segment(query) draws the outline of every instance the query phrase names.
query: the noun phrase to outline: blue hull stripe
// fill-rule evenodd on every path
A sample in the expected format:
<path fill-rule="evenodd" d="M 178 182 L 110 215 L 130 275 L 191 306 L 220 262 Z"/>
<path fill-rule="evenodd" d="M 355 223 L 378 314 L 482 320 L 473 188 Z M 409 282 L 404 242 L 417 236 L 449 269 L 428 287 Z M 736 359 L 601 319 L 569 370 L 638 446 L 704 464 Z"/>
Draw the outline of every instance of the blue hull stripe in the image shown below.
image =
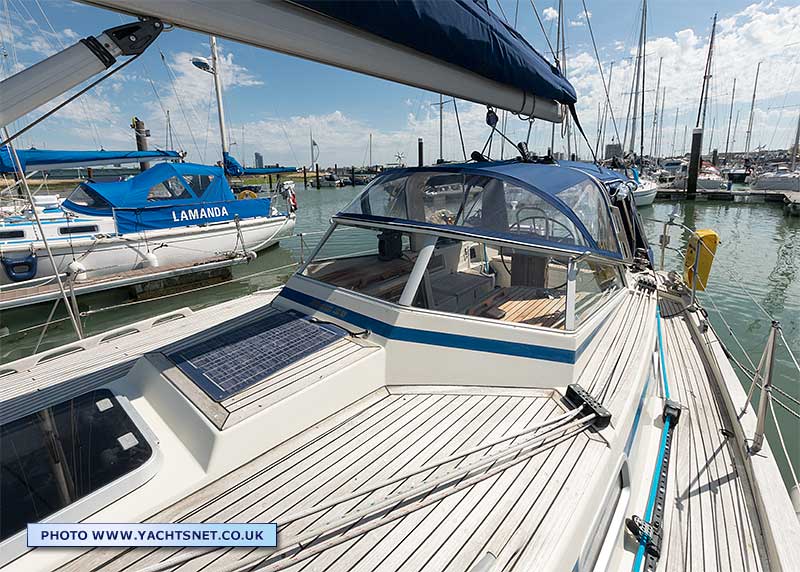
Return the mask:
<path fill-rule="evenodd" d="M 284 286 L 279 295 L 290 300 L 373 332 L 388 339 L 431 345 L 536 359 L 568 364 L 575 364 L 578 354 L 573 350 L 498 340 L 455 334 L 415 329 L 392 325 Z"/>

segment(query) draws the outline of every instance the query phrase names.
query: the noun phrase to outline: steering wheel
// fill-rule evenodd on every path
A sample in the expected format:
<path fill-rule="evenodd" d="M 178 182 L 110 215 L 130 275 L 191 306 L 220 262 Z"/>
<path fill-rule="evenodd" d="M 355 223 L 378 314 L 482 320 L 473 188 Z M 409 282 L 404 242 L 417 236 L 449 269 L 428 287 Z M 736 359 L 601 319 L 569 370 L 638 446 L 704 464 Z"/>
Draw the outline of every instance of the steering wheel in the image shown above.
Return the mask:
<path fill-rule="evenodd" d="M 575 236 L 572 230 L 564 223 L 547 215 L 543 209 L 536 207 L 521 207 L 516 210 L 516 222 L 511 225 L 511 230 L 521 233 L 523 232 L 523 223 L 531 221 L 531 225 L 527 228 L 532 229 L 527 231 L 530 234 L 538 234 L 532 230 L 535 229 L 537 221 L 542 220 L 545 222 L 545 229 L 544 238 L 549 239 L 554 238 L 553 233 L 554 227 L 561 227 L 566 233 L 566 235 L 557 239 L 560 241 L 566 239 L 570 239 L 574 242 Z M 536 214 L 520 217 L 520 213 L 525 210 L 536 211 L 542 214 Z"/>

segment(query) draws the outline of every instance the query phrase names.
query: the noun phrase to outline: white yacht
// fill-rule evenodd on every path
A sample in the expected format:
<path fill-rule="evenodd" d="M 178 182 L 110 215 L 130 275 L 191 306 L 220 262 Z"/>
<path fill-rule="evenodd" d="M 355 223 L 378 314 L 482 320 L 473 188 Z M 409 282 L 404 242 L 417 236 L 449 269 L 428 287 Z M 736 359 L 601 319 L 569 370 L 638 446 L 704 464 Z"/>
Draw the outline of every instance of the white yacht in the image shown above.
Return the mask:
<path fill-rule="evenodd" d="M 774 171 L 757 173 L 751 174 L 746 181 L 752 189 L 761 190 L 779 190 L 800 192 L 800 171 L 793 171 L 784 166 L 776 168 Z"/>
<path fill-rule="evenodd" d="M 497 162 L 486 160 L 384 172 L 337 215 L 316 250 L 283 287 L 195 312 L 184 308 L 0 366 L 1 562 L 3 572 L 337 570 L 557 571 L 800 570 L 800 527 L 764 429 L 769 384 L 765 381 L 756 415 L 717 338 L 680 277 L 657 273 L 633 199 L 621 175 L 596 166 L 540 162 L 519 144 L 520 160 Z M 565 77 L 480 1 L 371 3 L 321 2 L 91 0 L 99 4 L 406 83 L 557 123 L 578 98 Z M 28 547 L 26 524 L 45 523 L 278 523 L 276 547 L 106 546 Z M 141 40 L 141 29 L 161 31 L 163 21 L 146 18 L 101 35 L 109 41 L 76 43 L 66 55 L 92 62 L 52 88 L 61 91 L 112 64 L 101 50 Z M 34 99 L 0 100 L 0 125 L 35 107 Z M 343 252 L 340 239 L 358 233 L 367 250 Z M 13 76 L 0 84 L 22 92 L 29 78 Z M 712 261 L 701 250 L 703 287 Z"/>
<path fill-rule="evenodd" d="M 228 254 L 255 252 L 268 247 L 293 234 L 295 215 L 289 205 L 282 212 L 272 198 L 238 199 L 233 193 L 222 168 L 186 163 L 160 163 L 126 181 L 103 183 L 88 181 L 81 183 L 63 201 L 35 205 L 58 273 L 68 273 L 80 281 L 127 272 L 135 269 L 188 265 Z M 22 214 L 0 218 L 0 285 L 23 286 L 53 277 L 54 270 L 33 211 L 29 209 Z"/>
<path fill-rule="evenodd" d="M 635 208 L 616 173 L 600 169 L 509 161 L 401 170 L 380 175 L 351 205 L 338 214 L 317 250 L 282 289 L 250 296 L 207 311 L 165 316 L 7 365 L 2 369 L 2 563 L 4 571 L 319 570 L 682 570 L 689 561 L 704 570 L 792 570 L 800 560 L 800 528 L 767 442 L 752 455 L 742 432 L 756 422 L 752 407 L 736 418 L 745 395 L 727 363 L 706 323 L 687 311 L 675 284 L 654 272 Z M 24 524 L 32 522 L 278 522 L 278 548 L 111 548 L 29 549 Z M 372 251 L 341 256 L 340 234 L 360 233 Z M 462 194 L 427 192 L 460 185 Z"/>

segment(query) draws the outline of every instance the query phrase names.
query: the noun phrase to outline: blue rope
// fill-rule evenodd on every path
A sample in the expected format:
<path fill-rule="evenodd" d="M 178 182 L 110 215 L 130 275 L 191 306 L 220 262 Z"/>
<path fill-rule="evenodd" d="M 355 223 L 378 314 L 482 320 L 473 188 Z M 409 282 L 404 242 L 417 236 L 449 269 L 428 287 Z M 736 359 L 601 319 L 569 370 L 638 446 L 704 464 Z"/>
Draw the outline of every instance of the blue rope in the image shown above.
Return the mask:
<path fill-rule="evenodd" d="M 644 517 L 644 522 L 649 522 L 652 517 L 653 511 L 658 490 L 659 477 L 662 471 L 665 453 L 667 436 L 669 431 L 671 418 L 667 417 L 663 426 L 658 456 L 654 473 L 652 479 L 650 491 Z M 664 348 L 662 333 L 660 308 L 657 304 L 656 310 L 657 322 L 657 333 L 660 365 L 661 367 L 661 375 L 664 387 L 664 394 L 666 399 L 670 398 L 669 386 L 666 372 Z M 639 572 L 645 554 L 646 542 L 646 537 L 641 538 L 633 565 L 632 572 Z"/>

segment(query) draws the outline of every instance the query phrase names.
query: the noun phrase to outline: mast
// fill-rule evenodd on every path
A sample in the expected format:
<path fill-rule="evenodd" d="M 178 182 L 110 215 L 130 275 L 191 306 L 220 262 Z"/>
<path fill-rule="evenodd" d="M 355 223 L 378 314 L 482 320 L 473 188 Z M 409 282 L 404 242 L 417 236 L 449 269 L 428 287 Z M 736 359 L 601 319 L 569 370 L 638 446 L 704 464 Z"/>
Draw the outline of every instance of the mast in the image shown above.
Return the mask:
<path fill-rule="evenodd" d="M 656 130 L 658 121 L 659 103 L 659 97 L 661 89 L 660 84 L 663 57 L 660 57 L 659 62 L 657 81 L 653 120 L 651 132 L 650 155 L 653 156 L 657 139 Z"/>
<path fill-rule="evenodd" d="M 369 165 L 371 168 L 372 164 L 372 133 L 370 133 L 369 136 Z"/>
<path fill-rule="evenodd" d="M 734 101 L 736 88 L 736 78 L 734 78 L 732 91 L 728 125 L 726 138 L 725 155 L 725 164 L 727 164 L 729 149 L 731 131 L 731 127 L 733 118 Z"/>
<path fill-rule="evenodd" d="M 225 125 L 221 78 L 218 63 L 218 57 L 216 37 L 211 34 L 210 39 L 212 62 L 213 75 L 217 102 L 219 125 L 222 151 L 223 155 L 223 167 L 224 165 L 224 158 L 228 153 L 229 150 Z"/>
<path fill-rule="evenodd" d="M 312 171 L 314 168 L 314 152 L 313 148 L 314 144 L 313 139 L 313 133 L 311 127 L 309 129 L 309 133 L 310 155 L 310 167 L 309 167 Z"/>
<path fill-rule="evenodd" d="M 761 62 L 758 62 L 757 69 L 754 84 L 747 130 L 746 137 L 745 150 L 745 154 L 749 154 L 752 131 L 754 111 L 758 80 L 760 69 Z"/>
<path fill-rule="evenodd" d="M 564 18 L 559 18 L 561 29 L 560 35 L 562 56 L 561 60 L 562 64 L 563 77 L 567 80 L 566 38 L 565 40 L 566 33 L 565 22 Z M 571 147 L 571 124 L 569 114 L 566 114 L 564 118 L 567 144 L 567 159 L 571 160 L 572 151 Z M 563 14 L 563 0 L 559 0 L 559 14 Z"/>
<path fill-rule="evenodd" d="M 558 16 L 557 21 L 557 35 L 555 47 L 556 57 L 558 56 L 561 39 L 561 32 L 563 17 L 563 0 L 559 0 Z M 552 155 L 555 155 L 555 140 L 556 126 L 554 122 L 551 127 L 551 142 L 550 147 Z M 562 67 L 561 63 L 557 61 L 556 64 L 559 71 L 562 71 Z"/>
<path fill-rule="evenodd" d="M 640 79 L 643 76 L 642 71 L 643 46 L 645 35 L 646 7 L 646 0 L 642 1 L 642 17 L 639 41 L 636 60 L 634 84 L 633 97 L 633 113 L 631 123 L 631 137 L 629 147 L 629 152 L 634 153 L 636 140 L 636 132 L 638 120 L 639 101 Z"/>
<path fill-rule="evenodd" d="M 671 149 L 671 157 L 675 157 L 675 150 L 676 140 L 678 121 L 679 111 L 679 107 L 676 107 L 675 118 L 675 122 L 673 132 L 672 144 Z"/>
<path fill-rule="evenodd" d="M 794 172 L 796 168 L 797 162 L 797 156 L 800 151 L 800 113 L 798 113 L 798 121 L 792 153 L 791 167 L 791 171 Z"/>
<path fill-rule="evenodd" d="M 665 104 L 666 92 L 666 87 L 662 88 L 661 103 L 661 111 L 660 115 L 658 132 L 655 155 L 657 158 L 661 157 L 661 150 L 663 142 L 662 138 L 663 134 L 663 125 Z"/>
<path fill-rule="evenodd" d="M 704 128 L 708 102 L 712 65 L 713 49 L 714 45 L 717 14 L 715 13 L 712 25 L 712 29 L 703 82 L 701 93 L 701 98 L 696 125 L 699 128 Z"/>
<path fill-rule="evenodd" d="M 440 92 L 439 103 L 439 161 L 442 162 L 443 160 L 443 96 Z"/>
<path fill-rule="evenodd" d="M 647 5 L 646 0 L 643 1 L 642 16 L 642 58 L 641 65 L 642 81 L 641 117 L 640 150 L 640 162 L 643 167 L 644 145 L 644 129 L 645 107 L 646 52 L 646 33 Z"/>

